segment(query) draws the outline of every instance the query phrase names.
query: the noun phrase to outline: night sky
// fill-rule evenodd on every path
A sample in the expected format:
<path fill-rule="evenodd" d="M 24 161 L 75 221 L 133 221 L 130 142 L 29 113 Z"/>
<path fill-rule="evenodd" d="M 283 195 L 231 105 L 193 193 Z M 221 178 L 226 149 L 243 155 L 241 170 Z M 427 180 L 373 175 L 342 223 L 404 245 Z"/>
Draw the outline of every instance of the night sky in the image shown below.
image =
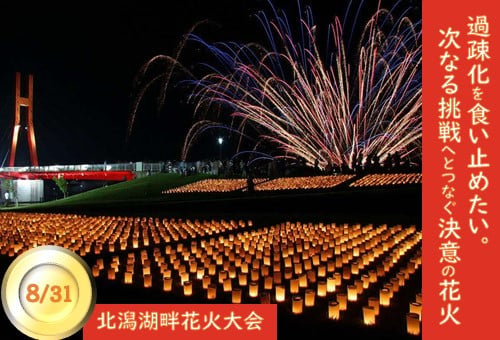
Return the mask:
<path fill-rule="evenodd" d="M 116 1 L 40 1 L 34 4 L 24 1 L 1 1 L 0 9 L 0 165 L 6 164 L 11 141 L 14 110 L 14 84 L 16 71 L 34 74 L 34 120 L 38 154 L 40 165 L 133 161 L 149 161 L 179 159 L 184 135 L 192 122 L 192 106 L 186 103 L 187 92 L 180 88 L 174 88 L 168 93 L 166 105 L 159 114 L 155 108 L 155 91 L 144 98 L 131 139 L 127 140 L 127 126 L 135 76 L 145 62 L 157 54 L 172 54 L 181 37 L 198 21 L 208 19 L 215 24 L 201 26 L 195 33 L 211 41 L 230 40 L 241 42 L 265 42 L 264 35 L 253 14 L 262 9 L 269 9 L 266 0 L 194 0 L 164 1 L 141 1 L 124 3 Z M 348 2 L 343 0 L 303 0 L 302 4 L 311 4 L 318 27 L 322 27 L 336 15 L 343 16 Z M 22 129 L 15 165 L 27 165 L 29 161 L 26 134 Z M 195 150 L 194 157 L 215 157 L 218 153 L 214 135 L 212 143 L 203 143 Z M 282 0 L 273 2 L 287 11 L 289 18 L 298 12 L 296 1 Z M 405 7 L 411 6 L 410 17 L 420 19 L 420 1 L 403 1 Z M 197 57 L 187 55 L 185 62 L 196 62 Z M 231 154 L 230 145 L 226 145 L 225 156 Z M 383 1 L 385 8 L 396 1 Z M 371 7 L 377 2 L 369 0 Z"/>

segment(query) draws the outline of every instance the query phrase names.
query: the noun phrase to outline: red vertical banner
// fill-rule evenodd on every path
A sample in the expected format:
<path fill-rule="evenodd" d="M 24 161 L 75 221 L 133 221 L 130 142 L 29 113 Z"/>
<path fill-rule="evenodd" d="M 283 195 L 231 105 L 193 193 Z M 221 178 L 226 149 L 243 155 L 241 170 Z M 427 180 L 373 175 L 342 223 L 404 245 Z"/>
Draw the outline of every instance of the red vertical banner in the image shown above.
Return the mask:
<path fill-rule="evenodd" d="M 462 2 L 447 0 L 437 1 L 425 0 L 423 4 L 423 242 L 424 246 L 423 299 L 424 303 L 423 334 L 424 339 L 441 339 L 451 336 L 455 339 L 498 339 L 498 309 L 500 305 L 500 295 L 497 290 L 500 275 L 499 266 L 500 254 L 498 182 L 499 156 L 498 148 L 500 96 L 498 92 L 498 69 L 500 54 L 500 17 L 494 0 L 481 0 Z"/>

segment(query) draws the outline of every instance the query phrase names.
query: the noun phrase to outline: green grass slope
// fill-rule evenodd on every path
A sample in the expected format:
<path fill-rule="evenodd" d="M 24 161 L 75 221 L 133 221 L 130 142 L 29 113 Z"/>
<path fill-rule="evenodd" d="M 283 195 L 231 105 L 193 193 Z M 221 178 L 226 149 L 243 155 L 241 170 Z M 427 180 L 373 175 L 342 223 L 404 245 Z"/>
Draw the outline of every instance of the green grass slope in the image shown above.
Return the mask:
<path fill-rule="evenodd" d="M 20 206 L 8 210 L 13 210 L 29 208 L 52 208 L 104 204 L 126 202 L 140 202 L 146 200 L 153 200 L 162 198 L 162 191 L 212 177 L 211 175 L 200 175 L 184 176 L 177 174 L 165 174 L 161 173 L 126 182 L 119 183 L 81 193 L 62 199 L 41 203 Z"/>

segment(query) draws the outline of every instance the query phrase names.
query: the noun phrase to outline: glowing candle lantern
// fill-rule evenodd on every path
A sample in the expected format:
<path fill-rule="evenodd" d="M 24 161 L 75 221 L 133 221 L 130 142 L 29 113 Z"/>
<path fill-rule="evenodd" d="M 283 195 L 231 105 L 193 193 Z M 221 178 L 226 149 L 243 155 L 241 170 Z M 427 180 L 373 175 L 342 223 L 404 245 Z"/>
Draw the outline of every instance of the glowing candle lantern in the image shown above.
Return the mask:
<path fill-rule="evenodd" d="M 234 266 L 229 266 L 228 271 L 229 277 L 232 279 L 236 278 L 237 274 L 236 267 Z"/>
<path fill-rule="evenodd" d="M 375 323 L 375 311 L 373 307 L 369 306 L 364 306 L 363 309 L 363 320 L 365 325 L 374 325 Z"/>
<path fill-rule="evenodd" d="M 335 263 L 332 261 L 330 259 L 327 263 L 327 272 L 330 273 L 335 271 Z"/>
<path fill-rule="evenodd" d="M 247 274 L 243 273 L 239 273 L 238 276 L 239 285 L 242 286 L 246 286 L 247 284 Z"/>
<path fill-rule="evenodd" d="M 407 267 L 409 275 L 410 274 L 411 274 L 415 273 L 416 265 L 414 261 L 409 261 Z"/>
<path fill-rule="evenodd" d="M 369 297 L 368 300 L 368 306 L 373 307 L 376 316 L 377 315 L 379 314 L 380 303 L 379 305 L 379 298 L 373 297 Z"/>
<path fill-rule="evenodd" d="M 222 254 L 218 254 L 220 255 L 217 255 L 216 260 L 216 264 L 218 265 L 222 265 L 223 263 L 223 258 Z"/>
<path fill-rule="evenodd" d="M 277 302 L 282 302 L 285 300 L 285 296 L 286 292 L 285 286 L 284 286 L 280 284 L 275 286 L 275 298 Z"/>
<path fill-rule="evenodd" d="M 215 275 L 216 271 L 216 264 L 214 263 L 210 263 L 208 267 L 208 275 L 213 276 Z"/>
<path fill-rule="evenodd" d="M 191 296 L 192 294 L 192 282 L 190 281 L 186 281 L 183 286 L 184 288 L 184 296 Z"/>
<path fill-rule="evenodd" d="M 356 279 L 354 282 L 355 287 L 356 285 L 357 293 L 358 295 L 363 293 L 363 281 L 360 279 Z"/>
<path fill-rule="evenodd" d="M 225 278 L 223 282 L 223 291 L 226 292 L 230 292 L 232 289 L 232 279 L 230 278 Z"/>
<path fill-rule="evenodd" d="M 310 259 L 306 259 L 305 261 L 304 259 L 304 270 L 306 270 L 307 271 L 312 269 L 312 264 Z"/>
<path fill-rule="evenodd" d="M 318 266 L 320 265 L 320 255 L 316 254 L 317 255 L 313 255 L 312 260 L 312 264 L 317 267 Z"/>
<path fill-rule="evenodd" d="M 416 314 L 419 316 L 419 320 L 421 320 L 422 314 L 422 304 L 417 302 L 411 302 L 409 308 L 409 312 L 412 313 Z"/>
<path fill-rule="evenodd" d="M 265 265 L 264 265 L 262 266 L 261 267 L 261 276 L 264 277 L 269 276 L 269 266 Z"/>
<path fill-rule="evenodd" d="M 249 285 L 249 296 L 253 298 L 254 298 L 258 297 L 259 289 L 258 282 L 254 281 L 251 281 Z"/>
<path fill-rule="evenodd" d="M 384 267 L 383 265 L 378 265 L 377 268 L 377 275 L 378 277 L 382 277 L 385 276 L 385 272 Z"/>
<path fill-rule="evenodd" d="M 132 284 L 132 281 L 133 273 L 128 271 L 126 273 L 125 271 L 124 278 L 124 283 L 127 284 Z"/>
<path fill-rule="evenodd" d="M 114 268 L 110 268 L 107 270 L 107 274 L 108 280 L 115 280 L 115 273 L 116 273 Z"/>
<path fill-rule="evenodd" d="M 199 280 L 202 280 L 204 276 L 205 272 L 205 268 L 202 267 L 198 267 L 197 270 L 196 274 L 196 278 Z"/>
<path fill-rule="evenodd" d="M 343 293 L 337 293 L 336 299 L 337 297 L 337 301 L 339 304 L 339 310 L 342 311 L 348 310 L 347 309 L 347 294 Z"/>
<path fill-rule="evenodd" d="M 169 277 L 165 277 L 163 280 L 163 290 L 166 292 L 170 292 L 172 289 L 172 285 L 173 279 Z"/>
<path fill-rule="evenodd" d="M 325 265 L 321 265 L 319 266 L 318 267 L 317 272 L 317 276 L 323 278 L 325 277 L 327 272 L 326 267 Z"/>
<path fill-rule="evenodd" d="M 363 266 L 365 266 L 369 265 L 370 261 L 370 258 L 368 254 L 364 254 L 362 257 L 362 262 Z"/>
<path fill-rule="evenodd" d="M 384 271 L 387 272 L 389 271 L 391 267 L 391 262 L 392 264 L 391 260 L 384 260 L 383 263 Z"/>
<path fill-rule="evenodd" d="M 353 261 L 355 262 L 352 262 L 351 267 L 351 274 L 355 275 L 359 274 L 359 265 L 357 261 Z"/>
<path fill-rule="evenodd" d="M 327 251 L 323 250 L 322 250 L 320 254 L 320 261 L 323 262 L 327 261 L 328 259 L 328 255 Z"/>
<path fill-rule="evenodd" d="M 348 301 L 356 301 L 357 299 L 357 287 L 354 285 L 348 285 L 347 287 L 347 291 Z"/>
<path fill-rule="evenodd" d="M 288 282 L 290 282 L 290 293 L 293 294 L 297 294 L 299 291 L 299 279 L 292 279 Z"/>
<path fill-rule="evenodd" d="M 377 272 L 374 270 L 370 270 L 369 272 L 368 270 L 369 279 L 370 283 L 376 283 L 377 281 Z"/>
<path fill-rule="evenodd" d="M 270 276 L 266 277 L 265 276 L 264 283 L 264 289 L 267 290 L 271 290 L 273 286 L 273 277 L 268 277 Z"/>
<path fill-rule="evenodd" d="M 148 265 L 147 267 L 143 266 L 143 275 L 150 275 L 151 273 L 150 268 Z"/>
<path fill-rule="evenodd" d="M 309 241 L 305 241 L 304 244 L 304 250 L 309 250 L 311 247 L 311 243 L 310 245 Z"/>
<path fill-rule="evenodd" d="M 292 299 L 292 312 L 295 314 L 301 314 L 303 310 L 303 300 L 301 296 L 294 296 Z"/>
<path fill-rule="evenodd" d="M 252 269 L 259 269 L 260 267 L 260 261 L 258 259 L 254 259 L 252 262 Z"/>
<path fill-rule="evenodd" d="M 393 292 L 398 292 L 399 290 L 399 279 L 397 278 L 391 278 L 390 280 L 390 284 L 391 283 L 393 288 Z"/>
<path fill-rule="evenodd" d="M 342 257 L 338 256 L 335 259 L 335 267 L 337 268 L 341 268 L 343 264 L 342 259 Z"/>
<path fill-rule="evenodd" d="M 338 320 L 340 316 L 340 314 L 339 303 L 336 301 L 330 301 L 328 307 L 328 318 L 334 320 Z"/>
<path fill-rule="evenodd" d="M 176 271 L 177 269 L 179 273 L 186 272 L 187 272 L 186 267 L 184 264 L 179 264 L 178 266 L 177 264 L 177 268 Z M 174 267 L 175 269 L 175 266 Z"/>
<path fill-rule="evenodd" d="M 285 280 L 290 280 L 292 278 L 293 274 L 292 269 L 290 268 L 285 268 L 284 271 L 284 276 Z"/>
<path fill-rule="evenodd" d="M 260 299 L 260 303 L 263 304 L 270 304 L 271 302 L 270 297 L 270 293 L 268 292 L 261 292 L 259 295 Z"/>
<path fill-rule="evenodd" d="M 197 262 L 195 261 L 191 261 L 189 265 L 189 272 L 192 273 L 196 273 L 197 271 Z"/>
<path fill-rule="evenodd" d="M 306 288 L 308 284 L 307 281 L 307 276 L 306 274 L 302 274 L 301 276 L 300 274 L 298 281 L 299 279 L 299 286 L 302 288 Z"/>
<path fill-rule="evenodd" d="M 414 260 L 416 264 L 416 270 L 422 263 L 422 256 L 418 256 L 414 258 Z"/>
<path fill-rule="evenodd" d="M 418 293 L 417 295 L 416 293 L 416 302 L 422 304 L 422 293 Z"/>
<path fill-rule="evenodd" d="M 218 281 L 221 285 L 223 283 L 226 278 L 228 278 L 228 272 L 224 270 L 221 270 L 219 273 L 218 277 Z"/>
<path fill-rule="evenodd" d="M 310 307 L 314 306 L 315 302 L 315 291 L 312 289 L 306 289 L 305 292 L 305 305 L 306 307 Z"/>
<path fill-rule="evenodd" d="M 368 289 L 370 284 L 369 276 L 365 274 L 364 273 L 361 277 L 362 285 L 363 289 Z"/>
<path fill-rule="evenodd" d="M 335 282 L 335 278 L 333 277 L 328 277 L 326 283 L 327 281 L 327 291 L 328 293 L 335 292 L 336 288 Z"/>
<path fill-rule="evenodd" d="M 327 293 L 327 285 L 326 281 L 318 281 L 317 288 L 317 295 L 321 297 L 325 297 Z"/>
<path fill-rule="evenodd" d="M 281 272 L 277 271 L 273 273 L 273 280 L 275 284 L 281 284 L 282 282 L 282 277 Z"/>
<path fill-rule="evenodd" d="M 144 287 L 147 288 L 151 288 L 152 286 L 152 277 L 149 273 L 148 275 L 144 275 L 143 278 Z"/>
<path fill-rule="evenodd" d="M 381 306 L 389 306 L 390 304 L 390 293 L 389 289 L 385 288 L 382 288 L 379 293 L 379 301 Z"/>
<path fill-rule="evenodd" d="M 341 247 L 340 245 L 336 245 L 334 251 L 335 255 L 340 255 L 341 253 Z"/>
<path fill-rule="evenodd" d="M 349 267 L 350 266 L 344 266 L 343 269 L 342 278 L 346 280 L 349 280 L 351 277 L 351 271 Z"/>
<path fill-rule="evenodd" d="M 313 270 L 309 270 L 308 272 L 307 270 L 307 274 L 306 272 L 308 282 L 313 283 L 317 282 L 316 281 L 316 272 Z"/>
<path fill-rule="evenodd" d="M 398 278 L 399 282 L 399 287 L 403 287 L 405 284 L 405 274 L 404 272 L 400 272 L 395 276 Z"/>
<path fill-rule="evenodd" d="M 166 277 L 170 278 L 172 277 L 171 273 L 172 275 L 172 271 L 168 269 L 166 270 L 162 273 L 164 279 Z"/>
<path fill-rule="evenodd" d="M 296 275 L 298 275 L 302 274 L 302 263 L 298 262 L 300 263 L 295 263 L 294 266 L 294 271 Z"/>
<path fill-rule="evenodd" d="M 185 272 L 182 272 L 178 275 L 180 275 L 180 281 L 181 285 L 185 285 L 183 284 L 187 281 L 189 281 L 189 273 Z"/>
<path fill-rule="evenodd" d="M 232 303 L 237 303 L 237 304 L 241 303 L 242 297 L 242 293 L 241 288 L 234 288 L 232 291 Z"/>
<path fill-rule="evenodd" d="M 420 335 L 420 324 L 419 315 L 414 313 L 407 313 L 406 317 L 407 325 L 407 330 L 408 334 L 415 335 Z"/>
<path fill-rule="evenodd" d="M 98 277 L 100 272 L 99 267 L 98 265 L 93 265 L 92 268 L 92 273 L 94 277 Z"/>
<path fill-rule="evenodd" d="M 202 285 L 203 289 L 208 289 L 208 286 L 211 282 L 211 276 L 207 275 L 204 275 L 202 279 Z"/>
<path fill-rule="evenodd" d="M 210 300 L 215 300 L 216 298 L 217 285 L 212 283 L 208 285 L 207 294 L 207 299 Z"/>
<path fill-rule="evenodd" d="M 383 287 L 388 289 L 390 293 L 390 298 L 392 298 L 394 294 L 393 287 L 394 286 L 390 283 L 387 283 L 383 285 Z"/>
<path fill-rule="evenodd" d="M 340 273 L 334 273 L 335 283 L 336 286 L 340 286 L 341 284 L 341 282 L 342 278 Z"/>

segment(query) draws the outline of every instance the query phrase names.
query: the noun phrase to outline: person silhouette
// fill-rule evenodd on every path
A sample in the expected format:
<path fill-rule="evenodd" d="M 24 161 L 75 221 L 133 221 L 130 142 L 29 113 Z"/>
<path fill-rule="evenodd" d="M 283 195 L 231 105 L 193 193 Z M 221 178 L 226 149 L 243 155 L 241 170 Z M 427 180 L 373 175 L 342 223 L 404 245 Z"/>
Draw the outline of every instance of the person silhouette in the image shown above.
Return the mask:
<path fill-rule="evenodd" d="M 248 172 L 247 181 L 247 189 L 249 193 L 253 193 L 255 190 L 253 179 L 253 177 L 250 171 Z"/>

